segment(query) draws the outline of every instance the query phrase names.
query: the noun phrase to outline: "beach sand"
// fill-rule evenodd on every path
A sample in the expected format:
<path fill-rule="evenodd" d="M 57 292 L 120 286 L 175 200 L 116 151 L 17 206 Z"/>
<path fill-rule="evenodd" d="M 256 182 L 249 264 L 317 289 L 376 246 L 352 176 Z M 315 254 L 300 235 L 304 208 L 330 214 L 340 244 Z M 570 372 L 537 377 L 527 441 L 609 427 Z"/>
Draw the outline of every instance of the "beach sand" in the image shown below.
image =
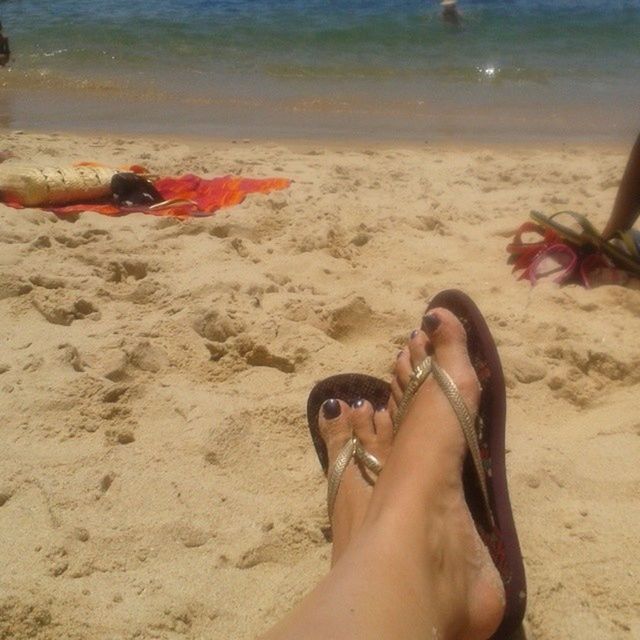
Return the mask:
<path fill-rule="evenodd" d="M 386 145 L 142 139 L 5 131 L 0 148 L 22 160 L 61 165 L 88 159 L 116 165 L 140 163 L 159 173 L 292 178 L 289 190 L 252 197 L 209 218 L 180 221 L 136 214 L 114 219 L 88 212 L 65 220 L 32 208 L 19 211 L 0 205 L 0 414 L 0 639 L 250 638 L 269 627 L 328 570 L 330 546 L 326 539 L 325 483 L 307 432 L 304 406 L 312 383 L 335 372 L 358 371 L 387 378 L 396 353 L 419 320 L 429 298 L 444 287 L 468 291 L 486 315 L 499 347 L 508 383 L 508 465 L 511 496 L 529 578 L 528 639 L 640 639 L 638 546 L 640 474 L 640 387 L 639 292 L 611 285 L 594 290 L 517 281 L 507 265 L 505 248 L 512 232 L 535 208 L 549 213 L 566 207 L 586 212 L 599 227 L 606 220 L 626 158 L 626 149 L 563 145 L 546 147 Z"/>

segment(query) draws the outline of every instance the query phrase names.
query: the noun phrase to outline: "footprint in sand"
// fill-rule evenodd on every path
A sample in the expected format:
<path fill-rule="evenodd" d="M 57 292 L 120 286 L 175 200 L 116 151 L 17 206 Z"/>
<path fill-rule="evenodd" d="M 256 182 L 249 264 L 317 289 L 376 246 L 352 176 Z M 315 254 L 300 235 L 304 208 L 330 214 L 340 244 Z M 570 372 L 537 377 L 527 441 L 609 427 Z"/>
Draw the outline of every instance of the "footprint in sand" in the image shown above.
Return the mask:
<path fill-rule="evenodd" d="M 156 373 L 169 366 L 170 360 L 164 349 L 147 341 L 142 341 L 135 346 L 128 354 L 128 360 L 133 366 L 143 371 L 152 373 Z"/>
<path fill-rule="evenodd" d="M 101 315 L 97 307 L 91 301 L 81 298 L 64 303 L 59 303 L 55 296 L 53 299 L 46 297 L 34 301 L 34 306 L 49 323 L 68 326 L 75 320 L 90 319 L 95 321 L 100 319 Z"/>
<path fill-rule="evenodd" d="M 219 343 L 224 343 L 227 339 L 237 336 L 245 331 L 245 327 L 243 323 L 230 315 L 222 313 L 216 310 L 212 310 L 196 316 L 192 324 L 194 330 L 201 336 L 212 342 Z"/>
<path fill-rule="evenodd" d="M 45 275 L 37 274 L 29 277 L 29 281 L 35 286 L 47 289 L 58 289 L 65 288 L 67 285 L 66 281 L 61 278 L 50 277 Z"/>
<path fill-rule="evenodd" d="M 148 264 L 140 260 L 131 260 L 127 261 L 112 261 L 107 266 L 104 278 L 107 282 L 113 282 L 118 283 L 131 278 L 135 280 L 140 280 L 146 277 L 148 273 Z"/>
<path fill-rule="evenodd" d="M 58 347 L 62 352 L 62 360 L 70 365 L 72 369 L 78 372 L 84 372 L 86 365 L 78 349 L 73 345 L 65 343 L 60 345 Z"/>
<path fill-rule="evenodd" d="M 291 373 L 295 371 L 295 363 L 291 360 L 285 357 L 278 356 L 270 352 L 268 348 L 264 345 L 256 345 L 253 349 L 246 354 L 246 362 L 251 366 L 258 366 L 271 367 L 279 370 L 285 373 Z"/>
<path fill-rule="evenodd" d="M 293 565 L 308 553 L 310 548 L 321 546 L 325 544 L 325 539 L 320 529 L 310 526 L 305 522 L 296 522 L 277 529 L 272 526 L 264 527 L 262 538 L 259 542 L 243 552 L 234 564 L 237 569 L 249 569 L 266 562 L 285 563 Z"/>
<path fill-rule="evenodd" d="M 0 300 L 27 294 L 33 289 L 32 285 L 24 280 L 19 276 L 8 273 L 0 273 Z"/>
<path fill-rule="evenodd" d="M 43 603 L 28 597 L 26 601 L 13 596 L 0 598 L 1 625 L 0 630 L 5 629 L 10 630 L 11 636 L 2 637 L 31 638 L 39 637 L 44 633 L 48 634 L 45 628 L 51 626 L 53 619 L 50 609 Z"/>
<path fill-rule="evenodd" d="M 12 497 L 14 494 L 14 490 L 10 487 L 6 486 L 2 486 L 0 489 L 0 507 L 4 506 Z"/>
<path fill-rule="evenodd" d="M 347 342 L 352 339 L 356 339 L 362 335 L 366 335 L 368 331 L 376 322 L 373 311 L 364 298 L 358 296 L 351 300 L 345 304 L 331 310 L 327 318 L 328 327 L 325 331 L 327 335 L 335 340 L 342 342 Z"/>
<path fill-rule="evenodd" d="M 50 248 L 51 246 L 51 241 L 49 237 L 45 235 L 42 235 L 33 240 L 30 246 L 35 249 Z"/>

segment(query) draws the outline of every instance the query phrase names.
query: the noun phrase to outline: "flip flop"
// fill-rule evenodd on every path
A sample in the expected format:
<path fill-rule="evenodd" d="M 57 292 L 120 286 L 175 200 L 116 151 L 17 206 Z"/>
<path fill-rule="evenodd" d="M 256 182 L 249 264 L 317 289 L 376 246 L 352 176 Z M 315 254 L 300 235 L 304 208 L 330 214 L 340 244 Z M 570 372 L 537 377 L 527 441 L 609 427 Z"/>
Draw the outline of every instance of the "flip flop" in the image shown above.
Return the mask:
<path fill-rule="evenodd" d="M 630 253 L 619 247 L 611 241 L 606 241 L 585 216 L 573 211 L 560 211 L 548 217 L 537 211 L 531 211 L 530 216 L 535 222 L 555 231 L 563 238 L 579 246 L 591 245 L 609 257 L 619 266 L 640 277 L 640 258 L 635 257 L 635 253 L 631 251 Z M 560 216 L 570 217 L 579 226 L 580 232 L 554 220 Z M 623 242 L 628 242 L 623 233 L 622 238 Z"/>
<path fill-rule="evenodd" d="M 541 280 L 549 278 L 555 283 L 561 284 L 569 279 L 575 271 L 578 261 L 578 257 L 575 251 L 569 245 L 558 243 L 548 247 L 537 254 L 522 276 L 522 278 L 526 278 L 534 285 Z"/>
<path fill-rule="evenodd" d="M 627 232 L 619 232 L 610 240 L 605 240 L 602 236 L 584 216 L 580 214 L 574 214 L 575 219 L 579 222 L 583 229 L 584 234 L 597 249 L 603 253 L 609 258 L 618 266 L 640 277 L 640 258 L 635 248 L 635 243 L 632 236 Z M 618 247 L 617 241 L 623 245 Z"/>
<path fill-rule="evenodd" d="M 506 597 L 506 606 L 503 620 L 491 640 L 506 640 L 521 624 L 526 606 L 526 584 L 523 562 L 508 495 L 505 460 L 506 393 L 502 369 L 496 346 L 483 316 L 470 298 L 458 290 L 446 290 L 433 297 L 426 311 L 438 307 L 446 308 L 456 315 L 465 327 L 470 358 L 483 389 L 476 424 L 472 421 L 457 389 L 446 372 L 428 359 L 417 367 L 394 417 L 394 429 L 398 427 L 413 397 L 422 383 L 432 373 L 449 399 L 460 421 L 471 452 L 465 461 L 463 475 L 465 497 L 478 532 L 487 547 L 503 581 Z M 374 377 L 358 374 L 343 374 L 322 380 L 312 389 L 307 405 L 307 416 L 310 433 L 323 470 L 331 478 L 335 472 L 328 469 L 328 456 L 326 446 L 319 432 L 318 418 L 321 405 L 326 399 L 341 399 L 350 404 L 361 398 L 368 400 L 375 407 L 386 406 L 390 395 L 390 385 Z"/>
<path fill-rule="evenodd" d="M 628 230 L 626 231 L 618 231 L 609 242 L 615 246 L 618 242 L 624 250 L 636 261 L 640 262 L 640 232 L 633 230 Z"/>
<path fill-rule="evenodd" d="M 556 232 L 552 230 L 528 221 L 520 225 L 516 231 L 512 242 L 507 245 L 506 249 L 508 253 L 515 256 L 536 254 L 541 250 L 558 241 L 558 236 Z"/>
<path fill-rule="evenodd" d="M 550 216 L 547 216 L 541 212 L 535 210 L 530 212 L 531 219 L 545 228 L 553 230 L 559 237 L 580 246 L 590 243 L 590 239 L 584 235 L 583 222 L 587 219 L 576 212 L 567 210 L 557 212 Z M 572 228 L 556 220 L 559 216 L 569 217 L 578 223 L 579 229 Z"/>
<path fill-rule="evenodd" d="M 351 459 L 354 458 L 377 476 L 383 467 L 375 457 L 364 450 L 357 438 L 353 437 L 345 443 L 332 468 L 328 469 L 328 454 L 326 446 L 319 429 L 319 414 L 322 404 L 329 399 L 341 400 L 350 405 L 360 399 L 369 401 L 374 408 L 386 407 L 390 394 L 390 385 L 380 379 L 362 374 L 350 373 L 332 376 L 316 384 L 310 393 L 307 404 L 307 417 L 310 434 L 320 463 L 328 479 L 327 502 L 330 520 L 342 476 Z"/>
<path fill-rule="evenodd" d="M 626 271 L 615 267 L 611 260 L 604 255 L 599 253 L 587 256 L 582 263 L 580 267 L 580 277 L 583 283 L 586 288 L 594 288 L 605 285 L 615 285 L 624 286 L 628 284 L 631 278 L 630 274 Z"/>
<path fill-rule="evenodd" d="M 478 531 L 489 551 L 503 581 L 506 598 L 505 615 L 492 640 L 505 640 L 520 627 L 526 606 L 526 583 L 524 567 L 508 494 L 505 459 L 506 393 L 503 372 L 496 345 L 485 320 L 474 302 L 463 292 L 456 290 L 445 290 L 436 295 L 429 303 L 427 311 L 441 306 L 455 314 L 466 330 L 469 356 L 482 388 L 482 392 L 477 417 L 474 422 L 451 378 L 432 360 L 430 364 L 431 371 L 452 405 L 468 443 L 469 449 L 463 472 L 463 481 L 466 500 Z M 424 369 L 429 366 L 425 360 L 423 371 L 418 371 L 417 377 L 425 379 Z"/>
<path fill-rule="evenodd" d="M 506 249 L 509 254 L 508 263 L 512 265 L 512 273 L 523 271 L 519 279 L 527 278 L 527 271 L 538 254 L 561 240 L 555 231 L 545 228 L 538 224 L 528 221 L 521 225 L 515 232 L 513 241 L 507 245 Z"/>

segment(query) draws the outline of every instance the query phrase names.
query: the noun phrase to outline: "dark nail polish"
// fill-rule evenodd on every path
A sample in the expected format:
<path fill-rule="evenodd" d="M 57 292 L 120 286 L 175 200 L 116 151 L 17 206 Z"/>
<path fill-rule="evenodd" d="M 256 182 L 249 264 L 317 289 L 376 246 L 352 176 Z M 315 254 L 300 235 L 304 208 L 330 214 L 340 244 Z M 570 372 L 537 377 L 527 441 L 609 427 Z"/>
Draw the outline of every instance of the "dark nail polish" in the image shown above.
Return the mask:
<path fill-rule="evenodd" d="M 423 317 L 422 326 L 423 330 L 428 334 L 433 333 L 437 328 L 441 322 L 439 317 L 434 314 L 428 314 Z"/>
<path fill-rule="evenodd" d="M 414 330 L 413 330 L 410 337 L 413 339 L 418 335 L 418 330 L 416 329 Z"/>
<path fill-rule="evenodd" d="M 341 412 L 341 407 L 339 401 L 335 399 L 327 399 L 322 405 L 322 411 L 324 418 L 329 420 L 337 418 Z"/>
<path fill-rule="evenodd" d="M 398 352 L 396 357 L 399 358 L 402 356 L 403 352 L 402 350 Z"/>
<path fill-rule="evenodd" d="M 383 412 L 387 411 L 387 406 L 379 406 L 374 410 L 377 412 Z"/>
<path fill-rule="evenodd" d="M 364 399 L 359 399 L 352 403 L 352 407 L 355 409 L 357 409 L 361 408 L 364 404 Z"/>

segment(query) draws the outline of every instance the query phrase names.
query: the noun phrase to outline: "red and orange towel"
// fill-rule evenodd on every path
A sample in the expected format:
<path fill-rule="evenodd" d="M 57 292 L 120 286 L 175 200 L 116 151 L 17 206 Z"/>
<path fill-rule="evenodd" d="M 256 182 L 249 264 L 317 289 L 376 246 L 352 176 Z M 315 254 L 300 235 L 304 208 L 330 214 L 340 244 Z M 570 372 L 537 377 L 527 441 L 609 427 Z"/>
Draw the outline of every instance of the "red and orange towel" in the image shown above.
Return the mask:
<path fill-rule="evenodd" d="M 159 216 L 168 216 L 180 218 L 211 216 L 214 212 L 221 208 L 241 203 L 247 195 L 254 193 L 266 194 L 287 188 L 291 181 L 283 178 L 252 179 L 228 175 L 209 179 L 190 174 L 177 177 L 162 177 L 152 181 L 154 185 L 165 201 L 170 202 L 166 205 L 122 207 L 110 200 L 70 204 L 62 206 L 41 206 L 40 208 L 62 215 L 87 211 L 91 211 L 110 216 L 120 216 L 135 212 L 141 212 Z M 127 171 L 143 174 L 147 173 L 146 169 L 138 165 L 127 167 Z M 4 202 L 9 206 L 16 208 L 24 208 L 17 202 Z"/>

